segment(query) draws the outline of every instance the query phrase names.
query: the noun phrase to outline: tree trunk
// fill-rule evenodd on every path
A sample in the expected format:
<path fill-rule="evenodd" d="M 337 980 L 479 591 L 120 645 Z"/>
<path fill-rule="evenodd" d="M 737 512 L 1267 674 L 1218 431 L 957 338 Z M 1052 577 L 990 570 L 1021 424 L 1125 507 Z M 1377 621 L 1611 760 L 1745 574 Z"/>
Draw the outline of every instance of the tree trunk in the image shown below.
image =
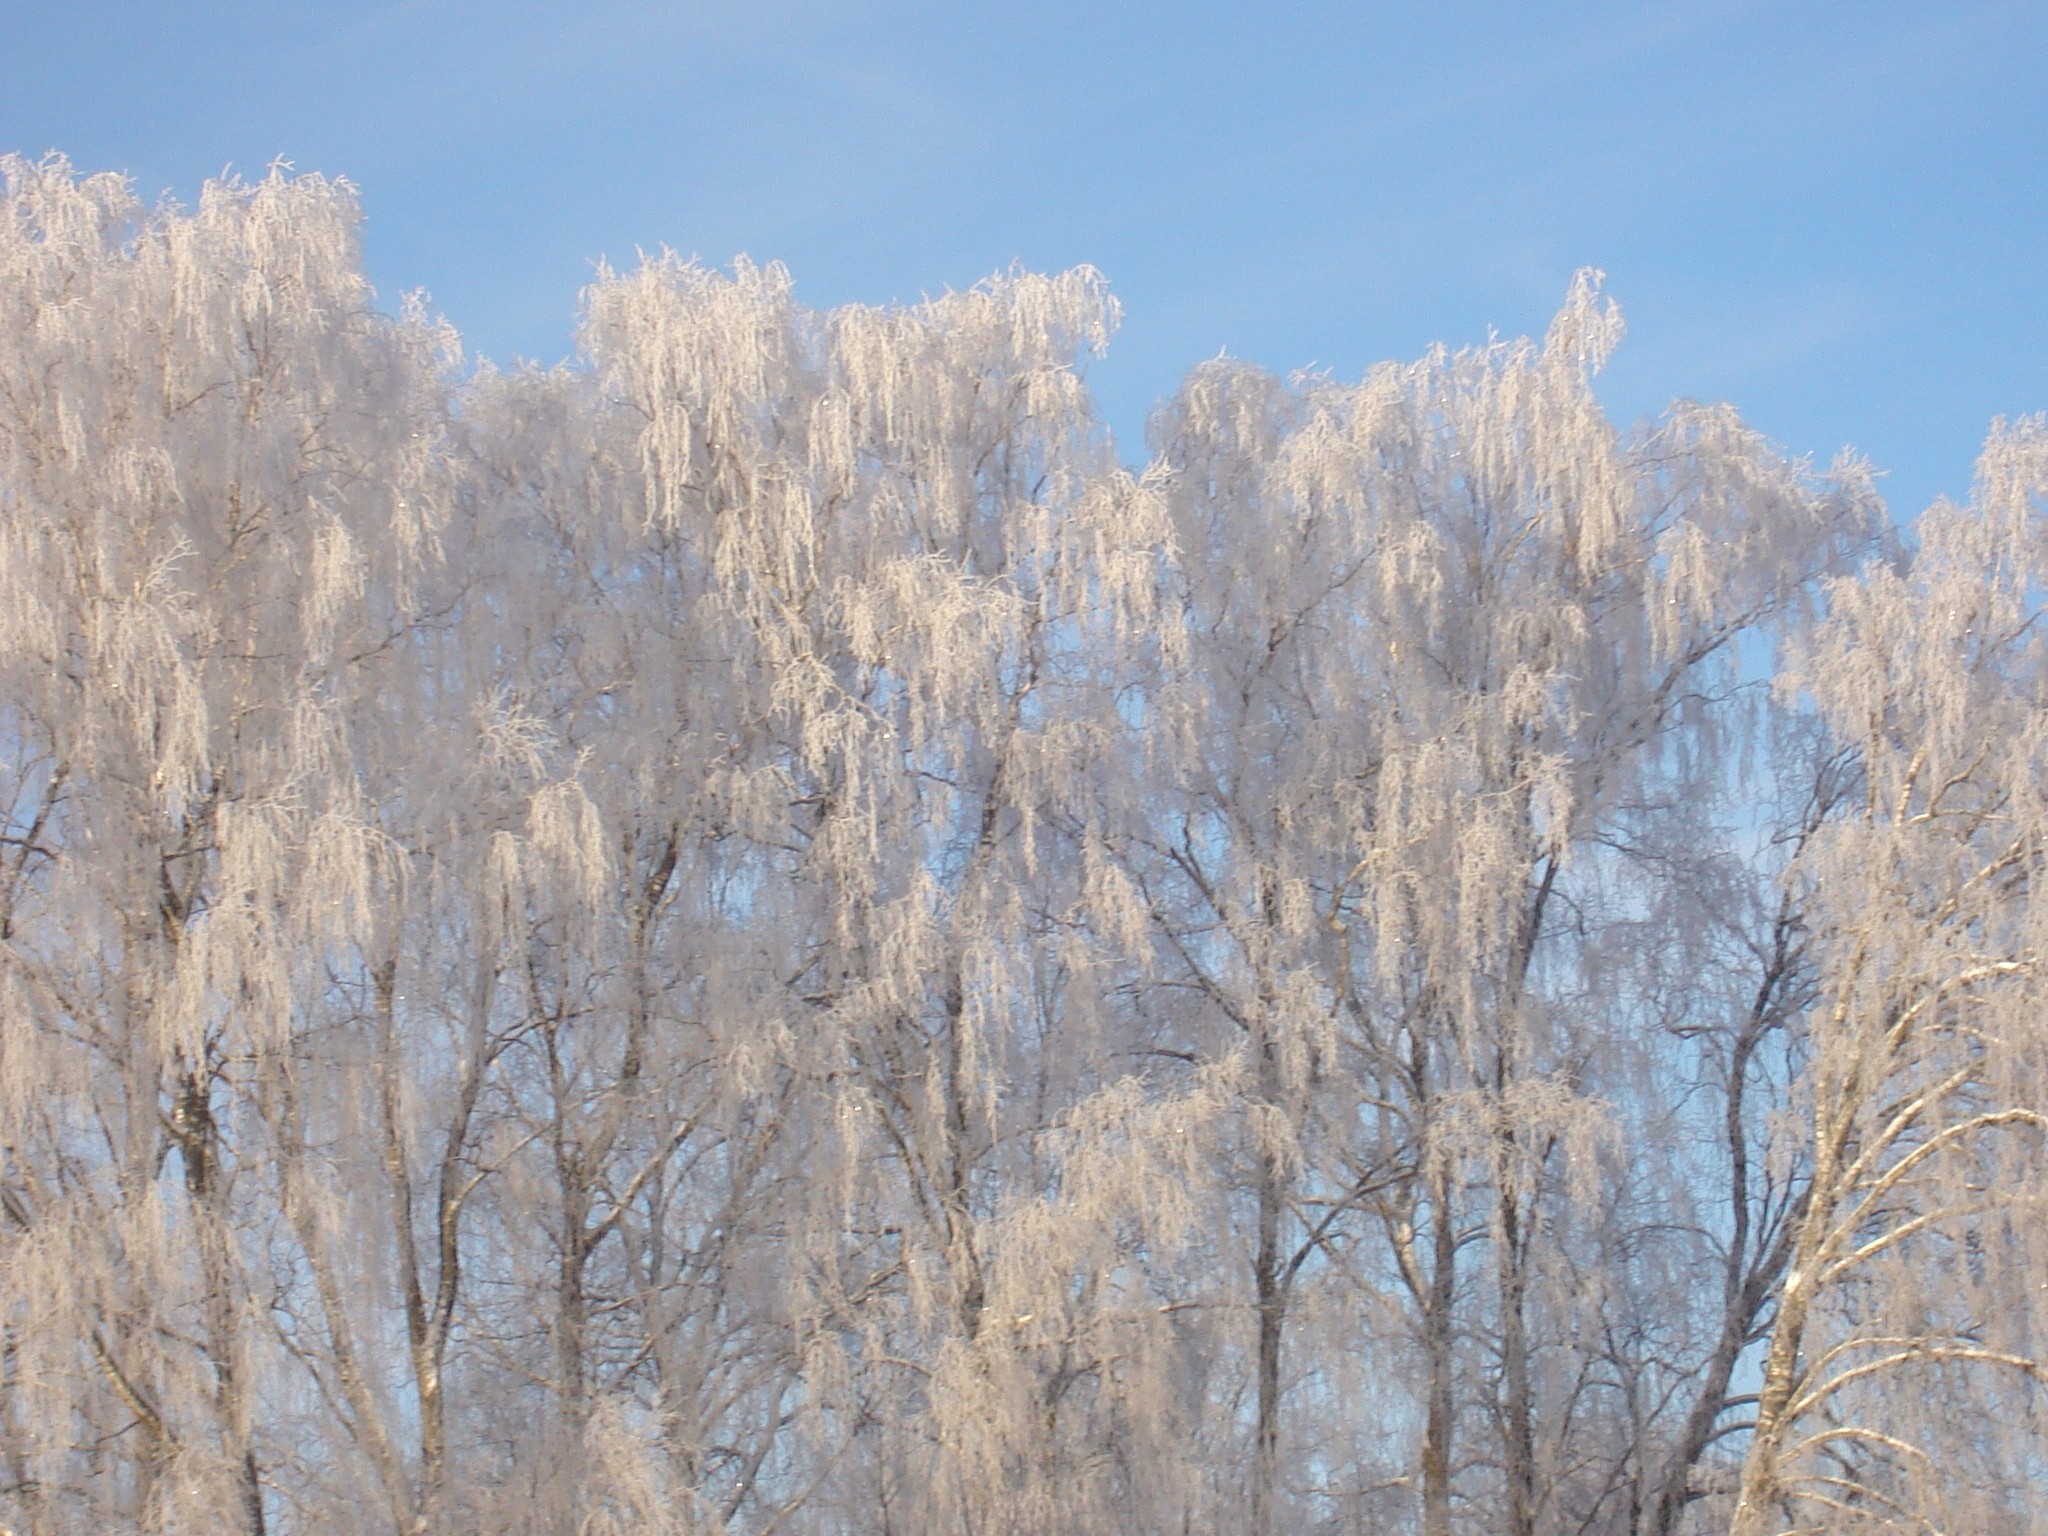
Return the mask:
<path fill-rule="evenodd" d="M 1522 1215 L 1517 1191 L 1504 1179 L 1500 1199 L 1497 1277 L 1499 1294 L 1502 1365 L 1501 1403 L 1506 1509 L 1506 1536 L 1533 1536 L 1536 1512 L 1533 1412 L 1526 1310 L 1527 1272 Z"/>
<path fill-rule="evenodd" d="M 1433 1263 L 1424 1305 L 1423 1336 L 1427 1375 L 1426 1418 L 1420 1465 L 1422 1479 L 1424 1536 L 1449 1536 L 1451 1525 L 1451 1498 L 1454 1415 L 1453 1310 L 1457 1246 L 1451 1207 L 1452 1173 L 1441 1167 L 1430 1178 L 1433 1233 Z"/>
<path fill-rule="evenodd" d="M 209 1058 L 181 1069 L 171 1117 L 172 1132 L 180 1153 L 200 1255 L 205 1294 L 206 1348 L 214 1379 L 214 1411 L 236 1478 L 242 1529 L 250 1536 L 264 1536 L 265 1524 L 259 1468 L 252 1437 L 243 1345 L 235 1302 L 237 1285 L 226 1197 L 219 1170 L 218 1125 L 211 1106 L 213 1065 Z"/>
<path fill-rule="evenodd" d="M 1251 1527 L 1253 1536 L 1272 1536 L 1275 1514 L 1279 1429 L 1281 1362 L 1286 1303 L 1286 1288 L 1279 1243 L 1281 1204 L 1280 1174 L 1271 1153 L 1262 1148 L 1259 1154 L 1257 1180 L 1257 1249 L 1255 1259 L 1257 1416 L 1251 1496 Z"/>

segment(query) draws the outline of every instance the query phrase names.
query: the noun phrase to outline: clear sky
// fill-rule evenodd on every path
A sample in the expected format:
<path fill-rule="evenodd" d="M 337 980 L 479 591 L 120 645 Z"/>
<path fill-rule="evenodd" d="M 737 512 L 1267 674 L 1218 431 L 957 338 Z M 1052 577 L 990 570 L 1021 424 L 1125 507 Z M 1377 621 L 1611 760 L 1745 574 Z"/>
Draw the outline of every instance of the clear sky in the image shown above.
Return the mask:
<path fill-rule="evenodd" d="M 1631 329 L 1602 389 L 1617 414 L 1644 415 L 1676 396 L 1729 400 L 1786 448 L 1825 461 L 1848 443 L 1888 470 L 1896 511 L 1967 488 L 1970 460 L 1991 416 L 2048 409 L 2048 4 L 2041 0 L 1352 4 L 759 0 L 148 0 L 0 0 L 0 148 L 131 173 L 143 194 L 189 198 L 224 166 L 255 175 L 278 155 L 362 187 L 371 275 L 385 299 L 424 286 L 479 354 L 556 360 L 570 350 L 577 291 L 600 255 L 620 264 L 663 244 L 719 265 L 738 253 L 787 262 L 809 303 L 916 299 L 1020 261 L 1038 269 L 1093 262 L 1125 302 L 1126 328 L 1091 379 L 1131 458 L 1149 405 L 1220 347 L 1284 371 L 1311 364 L 1351 377 L 1378 359 L 1543 327 L 1578 265 L 1604 267 Z"/>

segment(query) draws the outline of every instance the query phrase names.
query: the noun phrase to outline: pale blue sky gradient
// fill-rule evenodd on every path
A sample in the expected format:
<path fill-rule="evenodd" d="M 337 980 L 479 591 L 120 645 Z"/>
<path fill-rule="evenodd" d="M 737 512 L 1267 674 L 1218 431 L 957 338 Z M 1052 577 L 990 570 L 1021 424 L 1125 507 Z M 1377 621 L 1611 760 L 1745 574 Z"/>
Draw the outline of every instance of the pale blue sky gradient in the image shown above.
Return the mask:
<path fill-rule="evenodd" d="M 1849 443 L 1887 470 L 1897 512 L 1967 488 L 1970 460 L 1991 416 L 2048 409 L 2048 5 L 2013 0 L 1837 3 L 1085 4 L 400 0 L 353 4 L 240 0 L 0 0 L 0 147 L 133 174 L 142 193 L 190 197 L 224 166 L 255 175 L 276 155 L 362 187 L 371 275 L 387 301 L 422 285 L 481 355 L 561 358 L 592 262 L 666 245 L 720 265 L 739 252 L 787 262 L 811 304 L 917 298 L 1010 265 L 1101 267 L 1126 305 L 1126 327 L 1091 379 L 1130 458 L 1150 404 L 1219 347 L 1284 371 L 1313 363 L 1350 377 L 1378 359 L 1543 327 L 1578 265 L 1602 266 L 1631 326 L 1602 393 L 1630 418 L 1680 395 L 1732 401 L 1773 439 L 1823 462 Z"/>

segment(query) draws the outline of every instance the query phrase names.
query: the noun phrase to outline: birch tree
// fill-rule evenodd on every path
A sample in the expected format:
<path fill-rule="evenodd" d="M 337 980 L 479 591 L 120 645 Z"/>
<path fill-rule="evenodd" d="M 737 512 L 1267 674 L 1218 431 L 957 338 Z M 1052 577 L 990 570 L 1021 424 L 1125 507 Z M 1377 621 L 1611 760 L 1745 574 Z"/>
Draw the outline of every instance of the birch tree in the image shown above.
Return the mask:
<path fill-rule="evenodd" d="M 274 1337 L 264 1325 L 272 1190 L 284 1169 L 250 1112 L 254 1086 L 284 1055 L 305 979 L 361 931 L 377 846 L 353 772 L 348 713 L 382 643 L 403 626 L 444 490 L 432 450 L 445 337 L 416 315 L 396 322 L 373 313 L 356 257 L 353 195 L 316 177 L 212 185 L 192 213 L 142 211 L 117 178 L 75 179 L 63 161 L 9 161 L 0 289 L 0 541 L 4 539 L 7 795 L 12 806 L 5 983 L 12 1449 L 31 1527 L 170 1528 L 213 1520 L 256 1531 L 266 1525 L 266 1460 L 289 1454 L 272 1429 Z"/>
<path fill-rule="evenodd" d="M 600 379 L 640 414 L 650 523 L 704 551 L 770 683 L 767 730 L 788 817 L 778 836 L 802 887 L 780 1028 L 826 1127 L 796 1282 L 814 1405 L 876 1437 L 857 1493 L 910 1522 L 976 1530 L 1032 1527 L 1030 1480 L 1051 1470 L 954 1462 L 968 1428 L 946 1414 L 990 1414 L 991 1221 L 1044 1194 L 1032 1140 L 1108 1080 L 1090 937 L 1119 936 L 1133 918 L 1095 847 L 1132 795 L 1124 753 L 1143 760 L 1116 694 L 1134 668 L 1172 657 L 1176 640 L 1157 599 L 1165 530 L 1157 495 L 1116 471 L 1089 416 L 1076 355 L 1105 343 L 1116 312 L 1095 274 L 1015 275 L 908 310 L 801 311 L 781 271 L 741 266 L 729 280 L 665 259 L 593 290 L 590 327 Z M 1017 1305 L 996 1327 L 1032 1328 L 1041 1304 Z M 1058 1397 L 1004 1408 L 1021 1419 L 1058 1410 Z"/>
<path fill-rule="evenodd" d="M 1904 570 L 1878 565 L 1832 589 L 1830 619 L 1787 684 L 1805 691 L 1862 771 L 1861 802 L 1816 840 L 1797 873 L 1812 886 L 1823 955 L 1811 1067 L 1796 1099 L 1810 1144 L 1811 1184 L 1795 1221 L 1734 1521 L 1735 1531 L 2032 1529 L 2040 1287 L 2022 1279 L 2043 1128 L 2037 991 L 2043 719 L 2039 500 L 2048 482 L 2041 422 L 1996 427 L 1981 459 L 1972 507 L 1937 504 L 1918 524 L 1918 546 Z"/>
<path fill-rule="evenodd" d="M 1602 887 L 1615 860 L 1646 858 L 1644 800 L 1687 795 L 1720 770 L 1739 637 L 1769 625 L 1865 536 L 1871 498 L 1854 468 L 1814 488 L 1724 412 L 1682 407 L 1634 442 L 1608 425 L 1589 384 L 1620 332 L 1616 315 L 1583 275 L 1546 338 L 1382 368 L 1356 388 L 1309 378 L 1290 388 L 1241 365 L 1211 364 L 1192 379 L 1159 429 L 1179 488 L 1182 546 L 1209 550 L 1187 592 L 1205 714 L 1176 799 L 1149 839 L 1149 868 L 1190 989 L 1216 1012 L 1208 1051 L 1243 1053 L 1247 1134 L 1245 1162 L 1257 1387 L 1249 1521 L 1260 1530 L 1277 1518 L 1284 1336 L 1294 1288 L 1324 1272 L 1398 1307 L 1414 1345 L 1418 1446 L 1377 1475 L 1382 1488 L 1407 1488 L 1425 1531 L 1449 1531 L 1460 1494 L 1458 1434 L 1475 1365 L 1493 1435 L 1494 1488 L 1467 1490 L 1518 1536 L 1534 1530 L 1554 1474 L 1537 1465 L 1539 1284 L 1552 1197 L 1592 1198 L 1606 1108 L 1592 1063 L 1642 1021 L 1594 1002 Z M 1386 1247 L 1367 1252 L 1368 1218 Z M 1634 924 L 1630 942 L 1665 942 Z"/>
<path fill-rule="evenodd" d="M 758 671 L 736 657 L 705 549 L 677 531 L 649 525 L 637 466 L 639 417 L 602 398 L 587 375 L 532 370 L 478 381 L 464 415 L 480 484 L 473 565 L 485 590 L 518 596 L 479 603 L 464 654 L 480 724 L 520 783 L 496 845 L 522 1021 L 493 1110 L 509 1153 L 485 1193 L 494 1298 L 475 1321 L 490 1361 L 476 1390 L 495 1400 L 530 1401 L 533 1414 L 513 1431 L 516 1461 L 534 1479 L 486 1518 L 496 1528 L 575 1529 L 615 1482 L 639 1483 L 689 1529 L 718 1528 L 771 1486 L 794 1382 L 781 1296 L 772 1276 L 789 1139 L 774 1011 L 788 956 L 777 929 L 788 911 L 770 849 L 783 824 L 763 790 L 780 782 L 740 728 L 768 704 Z"/>

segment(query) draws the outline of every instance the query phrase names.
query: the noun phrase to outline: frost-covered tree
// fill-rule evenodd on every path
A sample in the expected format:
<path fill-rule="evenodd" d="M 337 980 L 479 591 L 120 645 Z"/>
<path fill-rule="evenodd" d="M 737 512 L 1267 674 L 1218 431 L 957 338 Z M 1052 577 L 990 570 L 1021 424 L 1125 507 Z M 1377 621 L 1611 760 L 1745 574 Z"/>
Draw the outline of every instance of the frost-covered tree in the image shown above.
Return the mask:
<path fill-rule="evenodd" d="M 1014 275 L 907 310 L 803 311 L 780 269 L 740 267 L 730 280 L 666 259 L 592 289 L 588 334 L 597 379 L 638 421 L 647 527 L 698 552 L 765 693 L 727 727 L 758 736 L 764 879 L 790 894 L 772 936 L 786 967 L 763 1020 L 817 1137 L 787 1274 L 791 1322 L 806 1360 L 807 1429 L 849 1465 L 831 1494 L 922 1529 L 1084 1529 L 1099 1496 L 1104 1529 L 1133 1529 L 1129 1491 L 1089 1476 L 1107 1383 L 1094 1307 L 1131 1305 L 1115 1281 L 1114 1210 L 1043 1209 L 1059 1161 L 1045 1137 L 1131 1069 L 1115 1052 L 1117 1007 L 1100 993 L 1120 937 L 1143 921 L 1100 852 L 1107 822 L 1130 813 L 1148 753 L 1122 693 L 1172 658 L 1178 640 L 1161 599 L 1165 526 L 1159 496 L 1118 471 L 1090 417 L 1077 359 L 1106 340 L 1116 312 L 1095 274 Z"/>
<path fill-rule="evenodd" d="M 1313 378 L 1289 388 L 1253 369 L 1218 362 L 1198 371 L 1159 424 L 1187 562 L 1197 719 L 1171 789 L 1161 786 L 1141 862 L 1189 992 L 1214 1019 L 1190 1048 L 1235 1060 L 1244 1100 L 1240 1180 L 1255 1320 L 1249 1528 L 1270 1529 L 1284 1504 L 1320 1509 L 1341 1525 L 1363 1507 L 1447 1533 L 1467 1508 L 1514 1536 L 1529 1536 L 1594 1450 L 1578 1424 L 1597 1399 L 1578 1354 L 1597 1333 L 1567 1251 L 1607 1193 L 1602 1150 L 1627 1116 L 1653 1117 L 1637 1093 L 1680 1090 L 1607 1073 L 1651 1023 L 1631 993 L 1608 983 L 1623 948 L 1672 942 L 1614 888 L 1713 828 L 1656 809 L 1712 789 L 1740 724 L 1739 643 L 1779 618 L 1864 535 L 1870 503 L 1856 476 L 1813 489 L 1724 412 L 1685 407 L 1633 440 L 1609 426 L 1589 387 L 1619 331 L 1616 316 L 1583 276 L 1547 338 L 1383 368 L 1356 387 Z M 1348 1332 L 1392 1400 L 1363 1435 L 1328 1411 L 1359 1389 L 1319 1358 Z M 1312 1362 L 1290 1370 L 1283 1349 L 1295 1309 L 1321 1314 Z M 1295 1421 L 1311 1443 L 1286 1457 L 1284 1397 L 1314 1404 Z"/>
<path fill-rule="evenodd" d="M 385 847 L 358 774 L 355 706 L 387 681 L 448 491 L 438 449 L 446 337 L 415 315 L 394 321 L 372 312 L 355 251 L 352 193 L 316 178 L 212 186 L 193 213 L 144 213 L 118 179 L 10 160 L 0 242 L 0 562 L 9 866 L 5 959 L 9 1449 L 23 1521 L 34 1529 L 182 1528 L 225 1508 L 238 1529 L 263 1527 L 265 1469 L 298 1453 L 277 1301 L 293 1284 L 278 1224 L 293 1195 L 293 1160 L 272 1143 L 259 1106 L 292 1052 L 306 990 L 371 932 Z"/>
<path fill-rule="evenodd" d="M 1794 1530 L 2039 1529 L 2041 1306 L 2037 1238 L 2047 1039 L 2040 1030 L 2044 745 L 2048 714 L 2041 618 L 2048 428 L 2038 419 L 1995 428 L 1981 459 L 1972 507 L 1936 504 L 1917 526 L 1918 546 L 1902 570 L 1881 564 L 1830 590 L 1830 616 L 1787 683 L 1803 690 L 1856 764 L 1860 793 L 1807 847 L 1793 875 L 1809 886 L 1820 973 L 1808 1067 L 1793 1097 L 1811 1172 L 1788 1231 L 1790 1264 L 1771 1329 L 1734 1525 L 1737 1535 Z"/>

